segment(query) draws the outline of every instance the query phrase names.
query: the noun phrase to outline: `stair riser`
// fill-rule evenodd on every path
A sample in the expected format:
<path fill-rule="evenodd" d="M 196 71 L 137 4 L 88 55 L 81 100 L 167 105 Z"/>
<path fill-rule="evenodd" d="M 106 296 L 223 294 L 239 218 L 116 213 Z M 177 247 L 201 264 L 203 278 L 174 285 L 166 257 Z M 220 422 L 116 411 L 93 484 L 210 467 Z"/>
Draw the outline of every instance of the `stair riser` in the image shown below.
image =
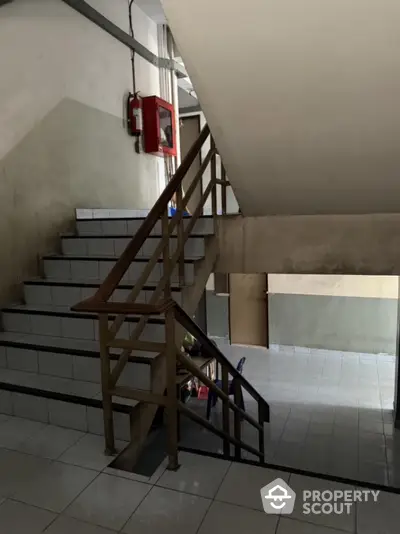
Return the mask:
<path fill-rule="evenodd" d="M 40 397 L 38 396 L 7 391 L 0 391 L 0 413 L 11 415 L 67 428 L 74 429 L 99 435 L 103 435 L 103 420 L 102 409 L 93 407 Z M 130 441 L 129 431 L 130 425 L 129 414 L 121 413 L 114 413 L 114 432 L 117 439 Z"/>
<path fill-rule="evenodd" d="M 56 376 L 62 378 L 68 378 L 86 382 L 101 383 L 100 359 L 90 357 L 71 354 L 55 353 L 17 347 L 4 347 L 0 346 L 0 367 L 21 371 L 37 373 L 43 375 Z M 128 362 L 118 382 L 119 385 L 148 390 L 151 388 L 151 367 L 149 364 L 133 362 Z M 111 360 L 111 367 L 115 367 L 116 361 Z"/>
<path fill-rule="evenodd" d="M 130 238 L 109 238 L 105 237 L 99 238 L 82 237 L 80 238 L 62 238 L 62 251 L 64 255 L 79 256 L 114 256 L 119 257 L 124 251 L 131 240 Z M 204 239 L 198 238 L 189 239 L 185 247 L 185 257 L 203 257 L 205 253 L 205 248 Z M 144 244 L 137 256 L 151 257 L 159 244 L 160 239 L 154 238 L 150 238 Z M 177 242 L 177 238 L 170 240 L 170 249 L 171 253 L 176 252 Z"/>
<path fill-rule="evenodd" d="M 79 220 L 77 223 L 77 230 L 80 235 L 90 234 L 95 235 L 123 235 L 132 236 L 136 234 L 143 222 L 143 220 Z M 197 221 L 191 233 L 196 235 L 201 234 L 211 235 L 214 233 L 213 218 L 204 218 Z M 162 234 L 161 221 L 158 221 L 152 231 L 152 235 L 158 235 Z M 184 220 L 185 227 L 189 224 L 190 219 Z"/>
<path fill-rule="evenodd" d="M 90 318 L 79 318 L 63 317 L 52 315 L 41 315 L 35 314 L 3 312 L 2 316 L 3 326 L 5 331 L 26 333 L 30 333 L 40 335 L 77 339 L 98 340 L 98 321 Z M 147 324 L 139 340 L 146 341 L 165 342 L 165 329 L 164 325 L 152 324 Z M 132 334 L 136 327 L 137 323 L 131 323 L 125 322 L 121 327 L 118 333 L 118 337 L 126 339 Z"/>
<path fill-rule="evenodd" d="M 57 286 L 31 285 L 24 285 L 24 294 L 25 302 L 30 305 L 59 306 L 72 306 L 94 295 L 96 288 Z M 110 300 L 113 302 L 125 302 L 130 292 L 128 289 L 117 289 Z M 153 291 L 141 291 L 136 301 L 143 303 L 150 301 Z M 181 292 L 173 292 L 171 296 L 181 305 Z"/>
<path fill-rule="evenodd" d="M 44 259 L 44 271 L 47 278 L 57 279 L 78 280 L 89 280 L 93 279 L 98 280 L 104 280 L 112 268 L 115 263 L 114 261 L 108 261 L 104 260 L 94 261 L 59 259 Z M 146 267 L 146 262 L 134 262 L 126 273 L 121 282 L 134 283 L 137 281 L 143 271 Z M 146 283 L 157 283 L 162 276 L 163 271 L 163 267 L 162 263 L 157 263 L 148 278 Z M 190 263 L 185 263 L 185 278 L 186 284 L 192 284 L 194 280 L 194 264 Z M 176 267 L 172 277 L 172 283 L 179 283 L 178 269 Z"/>

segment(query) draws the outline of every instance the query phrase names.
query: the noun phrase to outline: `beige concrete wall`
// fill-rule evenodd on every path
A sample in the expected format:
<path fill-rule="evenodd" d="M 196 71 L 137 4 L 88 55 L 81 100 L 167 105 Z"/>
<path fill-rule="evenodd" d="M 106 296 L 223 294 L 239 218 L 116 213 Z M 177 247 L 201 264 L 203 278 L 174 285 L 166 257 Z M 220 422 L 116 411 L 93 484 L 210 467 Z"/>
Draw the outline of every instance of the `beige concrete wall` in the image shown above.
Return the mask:
<path fill-rule="evenodd" d="M 398 299 L 398 276 L 368 276 L 346 275 L 308 275 L 286 274 L 269 274 L 268 279 L 270 293 L 279 294 L 318 295 L 323 296 L 377 298 L 384 299 Z"/>
<path fill-rule="evenodd" d="M 273 274 L 268 276 L 269 282 L 270 331 L 271 343 L 370 353 L 385 353 L 395 354 L 396 344 L 398 281 L 398 276 L 319 275 Z"/>
<path fill-rule="evenodd" d="M 398 173 L 400 162 L 400 108 L 398 104 L 400 85 L 398 28 L 400 24 L 400 3 L 396 0 L 347 0 L 249 0 L 245 3 L 231 0 L 162 0 L 170 24 L 191 79 L 224 160 L 244 215 L 339 213 L 399 213 L 400 184 Z"/>
<path fill-rule="evenodd" d="M 39 272 L 39 258 L 42 253 L 54 249 L 58 232 L 71 226 L 75 208 L 150 208 L 159 194 L 158 176 L 160 159 L 153 156 L 135 154 L 132 140 L 125 131 L 123 121 L 124 94 L 132 88 L 132 71 L 129 49 L 59 0 L 18 0 L 0 8 L 0 187 L 0 304 L 15 296 L 23 279 Z M 91 4 L 128 32 L 128 0 L 91 0 Z M 157 53 L 157 26 L 134 5 L 134 19 L 136 38 Z M 159 94 L 159 70 L 138 57 L 136 61 L 138 87 L 146 94 Z"/>
<path fill-rule="evenodd" d="M 235 216 L 219 218 L 219 260 L 216 268 L 216 272 L 256 273 L 260 272 L 292 274 L 357 274 L 380 275 L 400 275 L 400 215 L 384 215 L 327 216 L 294 216 L 248 217 Z"/>

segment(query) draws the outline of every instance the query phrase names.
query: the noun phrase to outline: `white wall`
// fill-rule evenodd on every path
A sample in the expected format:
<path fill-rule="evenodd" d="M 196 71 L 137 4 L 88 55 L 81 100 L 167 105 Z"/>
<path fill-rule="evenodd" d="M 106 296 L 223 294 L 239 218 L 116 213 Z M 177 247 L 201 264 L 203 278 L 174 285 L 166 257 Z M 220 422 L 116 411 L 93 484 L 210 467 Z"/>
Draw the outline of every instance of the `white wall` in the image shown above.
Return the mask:
<path fill-rule="evenodd" d="M 399 53 L 400 3 L 396 0 L 301 0 L 249 0 L 245 3 L 228 0 L 162 0 L 166 14 L 193 84 L 216 140 L 244 215 L 293 214 L 333 214 L 398 212 L 400 204 L 400 181 L 398 177 L 400 164 L 400 108 L 397 103 L 400 89 Z"/>
<path fill-rule="evenodd" d="M 67 228 L 74 217 L 74 210 L 79 207 L 108 208 L 150 208 L 159 196 L 159 157 L 135 153 L 133 139 L 127 135 L 123 121 L 124 111 L 124 96 L 132 87 L 132 70 L 129 49 L 60 0 L 16 0 L 0 8 L 0 207 L 2 222 L 0 229 L 0 303 L 9 298 L 11 290 L 25 277 L 37 273 L 39 254 L 54 248 L 57 232 Z M 157 26 L 134 4 L 133 20 L 136 39 L 157 54 Z M 92 5 L 128 33 L 128 0 L 90 0 Z M 136 56 L 137 85 L 143 94 L 160 94 L 158 68 Z"/>
<path fill-rule="evenodd" d="M 234 214 L 238 213 L 239 207 L 234 193 L 231 187 L 227 187 L 227 213 Z M 203 112 L 188 112 L 190 113 L 181 112 L 180 117 L 200 116 L 200 130 L 207 124 L 206 118 Z M 210 181 L 211 175 L 211 166 L 209 163 L 203 175 L 203 191 L 206 189 Z M 201 160 L 203 161 L 207 155 L 210 149 L 210 140 L 208 137 L 201 150 Z M 222 206 L 221 186 L 217 186 L 217 210 L 221 214 Z M 204 214 L 212 214 L 212 204 L 211 193 L 204 206 Z M 217 156 L 217 179 L 221 178 L 220 156 Z M 229 177 L 227 177 L 228 181 Z"/>

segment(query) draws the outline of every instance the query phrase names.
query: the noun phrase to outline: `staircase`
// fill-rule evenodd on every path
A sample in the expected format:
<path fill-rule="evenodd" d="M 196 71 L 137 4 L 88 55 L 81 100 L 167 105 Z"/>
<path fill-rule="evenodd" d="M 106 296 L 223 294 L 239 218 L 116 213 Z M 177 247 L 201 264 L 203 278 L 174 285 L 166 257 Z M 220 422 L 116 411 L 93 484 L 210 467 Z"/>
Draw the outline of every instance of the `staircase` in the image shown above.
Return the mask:
<path fill-rule="evenodd" d="M 61 236 L 62 255 L 48 255 L 43 258 L 44 278 L 29 280 L 24 283 L 24 303 L 2 309 L 2 331 L 0 335 L 0 412 L 105 436 L 107 454 L 115 454 L 115 439 L 129 440 L 128 452 L 135 459 L 140 452 L 159 406 L 164 406 L 167 416 L 169 466 L 172 470 L 178 466 L 178 411 L 182 412 L 223 438 L 226 456 L 234 444 L 237 457 L 244 448 L 263 459 L 263 423 L 269 420 L 268 405 L 232 366 L 191 319 L 197 307 L 217 257 L 216 219 L 217 191 L 215 146 L 211 140 L 211 149 L 184 197 L 181 186 L 182 180 L 209 134 L 207 126 L 146 218 L 132 217 L 76 220 L 76 234 Z M 181 403 L 177 395 L 178 363 L 180 367 L 214 389 L 223 402 L 223 430 L 215 428 Z M 217 361 L 222 370 L 223 388 L 219 388 L 200 369 L 201 363 L 182 354 L 179 350 L 185 331 L 190 331 L 203 345 L 205 358 Z M 192 193 L 201 182 L 205 168 L 211 161 L 211 179 L 192 217 L 184 217 L 183 212 Z M 240 437 L 240 422 L 244 418 L 260 431 L 259 451 L 243 443 Z M 243 387 L 258 401 L 260 419 L 255 420 L 239 408 Z M 232 375 L 236 383 L 234 403 L 228 396 L 228 374 Z M 204 205 L 210 193 L 212 197 L 212 216 L 201 216 Z M 229 430 L 229 409 L 235 413 L 235 437 Z M 168 205 L 174 197 L 177 203 L 177 214 L 168 217 Z M 226 181 L 221 188 L 226 195 Z"/>
<path fill-rule="evenodd" d="M 2 323 L 4 332 L 0 332 L 0 412 L 98 434 L 103 434 L 98 328 L 96 314 L 71 312 L 71 306 L 95 293 L 112 267 L 142 223 L 143 218 L 76 220 L 77 234 L 61 236 L 62 255 L 47 255 L 43 259 L 44 277 L 24 282 L 24 303 L 2 309 Z M 180 286 L 177 279 L 171 284 L 171 294 L 176 301 L 184 306 L 192 307 L 191 298 L 193 282 L 204 264 L 205 251 L 214 231 L 212 217 L 201 218 L 185 248 L 185 274 L 187 283 L 185 287 Z M 134 351 L 120 378 L 119 385 L 129 385 L 135 388 L 149 389 L 152 365 L 158 354 L 148 351 Z M 132 264 L 132 268 L 115 292 L 114 299 L 124 301 L 132 290 L 137 279 L 161 238 L 157 225 L 153 233 L 146 241 L 140 255 Z M 136 401 L 118 398 L 113 401 L 117 439 L 129 440 L 129 415 Z M 152 317 L 141 338 L 145 341 L 163 341 L 164 320 Z M 159 261 L 148 282 L 139 293 L 137 302 L 147 303 L 160 279 L 162 266 Z M 129 337 L 129 333 L 139 321 L 139 317 L 130 317 L 122 327 L 120 334 Z M 111 356 L 112 366 L 117 361 L 117 351 L 113 350 Z"/>

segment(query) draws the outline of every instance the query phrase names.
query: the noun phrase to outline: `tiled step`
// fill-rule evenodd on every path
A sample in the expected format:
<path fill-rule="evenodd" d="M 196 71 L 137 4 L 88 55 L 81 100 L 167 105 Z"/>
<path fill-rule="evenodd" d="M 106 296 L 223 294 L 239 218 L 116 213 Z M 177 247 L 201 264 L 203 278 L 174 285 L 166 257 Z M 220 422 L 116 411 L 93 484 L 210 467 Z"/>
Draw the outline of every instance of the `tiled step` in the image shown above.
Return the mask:
<path fill-rule="evenodd" d="M 143 218 L 131 218 L 116 219 L 107 218 L 103 219 L 93 219 L 77 220 L 76 224 L 79 235 L 126 235 L 131 237 L 136 234 L 143 222 Z M 196 222 L 191 234 L 210 235 L 214 234 L 214 226 L 213 217 L 200 217 Z M 152 231 L 153 235 L 162 235 L 161 220 L 156 223 Z M 184 218 L 184 225 L 186 226 L 190 223 L 190 218 Z"/>
<path fill-rule="evenodd" d="M 67 279 L 72 280 L 87 279 L 104 280 L 118 259 L 117 257 L 94 257 L 48 255 L 43 258 L 45 277 L 53 279 Z M 136 282 L 145 268 L 149 258 L 137 258 L 131 265 L 120 283 L 132 283 Z M 193 284 L 194 279 L 195 262 L 202 261 L 198 258 L 185 258 L 185 281 L 187 285 Z M 158 282 L 162 276 L 163 270 L 163 262 L 161 258 L 155 266 L 148 278 L 147 283 L 151 283 Z M 172 283 L 179 283 L 178 268 L 176 267 L 172 276 Z"/>
<path fill-rule="evenodd" d="M 100 371 L 99 345 L 97 341 L 80 340 L 40 335 L 3 332 L 0 336 L 0 367 L 20 371 L 30 372 L 87 382 L 101 383 Z M 118 384 L 139 389 L 151 389 L 151 364 L 159 354 L 141 351 L 134 351 L 120 377 Z M 111 367 L 115 365 L 120 349 L 110 349 Z"/>
<path fill-rule="evenodd" d="M 66 307 L 18 305 L 2 309 L 2 319 L 4 330 L 10 332 L 15 332 L 85 340 L 98 340 L 98 317 L 94 314 L 72 312 Z M 165 333 L 164 320 L 158 317 L 156 318 L 150 317 L 139 340 L 161 342 L 165 341 Z M 132 334 L 140 317 L 132 316 L 126 319 L 119 331 L 118 336 L 127 339 Z"/>
<path fill-rule="evenodd" d="M 62 251 L 64 255 L 79 256 L 120 256 L 128 245 L 132 238 L 125 235 L 106 236 L 100 235 L 94 235 L 86 236 L 82 235 L 66 235 L 62 236 Z M 204 236 L 198 235 L 189 238 L 185 246 L 185 256 L 190 257 L 204 257 L 205 251 L 205 241 Z M 155 251 L 161 240 L 161 236 L 154 235 L 147 238 L 137 256 L 147 257 L 151 257 Z M 170 250 L 171 254 L 175 252 L 178 242 L 177 238 L 173 237 L 170 241 Z"/>
<path fill-rule="evenodd" d="M 41 374 L 5 369 L 0 369 L 0 413 L 13 415 L 95 434 L 103 434 L 103 419 L 100 386 L 96 384 L 74 380 L 40 375 Z M 115 432 L 117 439 L 129 440 L 130 418 L 130 412 L 137 405 L 137 401 L 116 398 L 113 404 L 115 427 Z"/>
<path fill-rule="evenodd" d="M 28 281 L 24 283 L 24 295 L 26 304 L 30 305 L 65 306 L 72 306 L 79 302 L 92 296 L 97 291 L 101 284 L 101 280 L 61 280 L 57 280 L 56 279 L 36 279 Z M 119 286 L 114 292 L 110 300 L 116 302 L 124 302 L 134 287 L 134 283 L 126 283 Z M 140 292 L 136 302 L 149 302 L 156 286 L 149 284 Z M 172 296 L 180 305 L 182 302 L 182 288 L 176 285 L 171 287 Z"/>

